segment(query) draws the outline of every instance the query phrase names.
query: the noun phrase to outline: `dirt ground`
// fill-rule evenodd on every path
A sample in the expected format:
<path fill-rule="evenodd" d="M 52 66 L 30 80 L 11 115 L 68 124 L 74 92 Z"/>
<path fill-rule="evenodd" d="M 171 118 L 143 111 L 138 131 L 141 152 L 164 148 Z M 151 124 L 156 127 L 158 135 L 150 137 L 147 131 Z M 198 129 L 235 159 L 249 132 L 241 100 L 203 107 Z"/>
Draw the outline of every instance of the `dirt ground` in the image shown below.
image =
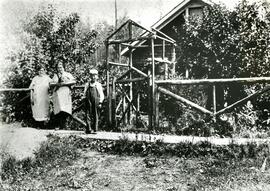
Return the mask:
<path fill-rule="evenodd" d="M 0 147 L 1 157 L 8 154 L 13 156 L 17 159 L 22 159 L 28 157 L 32 157 L 33 155 L 33 151 L 37 149 L 39 147 L 40 143 L 46 140 L 47 139 L 46 134 L 46 132 L 37 130 L 38 129 L 30 128 L 22 128 L 20 123 L 5 124 L 1 123 L 0 124 Z M 0 157 L 0 161 L 1 163 L 1 159 Z"/>

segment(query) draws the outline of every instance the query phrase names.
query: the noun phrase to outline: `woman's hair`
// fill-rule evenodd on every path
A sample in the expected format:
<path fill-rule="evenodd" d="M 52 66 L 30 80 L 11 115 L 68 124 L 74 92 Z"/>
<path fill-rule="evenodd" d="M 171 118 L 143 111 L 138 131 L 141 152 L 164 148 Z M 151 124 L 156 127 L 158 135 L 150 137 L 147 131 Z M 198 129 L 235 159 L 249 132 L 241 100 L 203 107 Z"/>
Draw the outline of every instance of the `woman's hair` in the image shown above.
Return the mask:
<path fill-rule="evenodd" d="M 42 69 L 46 70 L 45 69 L 45 66 L 41 65 L 37 65 L 36 68 L 37 73 L 38 72 Z"/>
<path fill-rule="evenodd" d="M 64 65 L 62 60 L 58 60 L 58 61 L 56 65 L 56 69 L 58 72 L 58 66 L 61 65 L 62 65 L 65 71 L 65 65 Z"/>

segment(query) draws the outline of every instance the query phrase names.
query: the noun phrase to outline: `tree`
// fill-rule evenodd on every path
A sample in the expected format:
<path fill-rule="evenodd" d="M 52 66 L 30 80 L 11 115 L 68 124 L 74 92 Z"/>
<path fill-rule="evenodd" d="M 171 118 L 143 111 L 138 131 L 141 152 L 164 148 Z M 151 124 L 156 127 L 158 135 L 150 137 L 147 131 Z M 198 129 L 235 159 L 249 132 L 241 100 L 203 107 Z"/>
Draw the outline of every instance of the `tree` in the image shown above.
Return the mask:
<path fill-rule="evenodd" d="M 42 7 L 37 14 L 24 24 L 24 49 L 10 57 L 12 63 L 15 63 L 11 70 L 9 77 L 5 83 L 5 87 L 21 88 L 28 87 L 34 75 L 35 75 L 37 66 L 42 64 L 47 70 L 49 75 L 52 76 L 55 71 L 57 61 L 62 60 L 65 65 L 66 70 L 72 73 L 75 77 L 78 83 L 81 84 L 87 80 L 89 68 L 94 67 L 93 54 L 99 45 L 96 41 L 96 39 L 98 32 L 90 29 L 83 26 L 77 13 L 73 13 L 65 16 L 58 14 L 54 7 L 52 5 L 48 5 L 48 7 Z M 12 116 L 13 115 L 17 120 L 30 119 L 30 104 L 25 104 L 28 107 L 21 107 L 23 104 L 17 102 L 21 100 L 28 101 L 30 100 L 25 98 L 26 94 L 20 93 L 7 93 L 3 99 L 4 105 L 6 106 L 4 112 Z"/>
<path fill-rule="evenodd" d="M 245 77 L 268 76 L 270 71 L 269 58 L 270 53 L 269 16 L 266 10 L 264 15 L 261 11 L 267 9 L 266 5 L 257 3 L 249 4 L 244 0 L 235 10 L 231 11 L 222 6 L 218 5 L 207 7 L 203 10 L 203 14 L 201 18 L 189 18 L 188 22 L 180 26 L 174 26 L 174 30 L 178 34 L 177 43 L 177 53 L 178 57 L 177 70 L 178 75 L 182 76 L 186 68 L 190 70 L 189 77 L 197 79 L 210 78 L 224 78 Z M 216 89 L 218 108 L 224 107 L 224 101 L 229 104 L 243 97 L 249 93 L 250 87 L 237 84 L 232 84 L 226 87 L 224 86 L 217 86 Z M 207 94 L 198 95 L 198 88 L 187 88 L 183 89 L 174 87 L 171 90 L 187 96 L 192 100 L 197 100 L 198 103 L 210 109 L 212 106 L 212 88 L 199 89 Z M 267 107 L 269 111 L 269 94 L 257 100 L 256 104 L 261 111 Z M 183 107 L 180 105 L 175 113 L 181 114 L 180 119 L 185 117 L 186 113 L 182 111 Z M 206 104 L 199 100 L 205 100 L 202 96 L 208 97 Z M 167 107 L 169 108 L 173 105 L 168 105 L 166 100 Z M 177 121 L 177 119 L 172 120 Z"/>

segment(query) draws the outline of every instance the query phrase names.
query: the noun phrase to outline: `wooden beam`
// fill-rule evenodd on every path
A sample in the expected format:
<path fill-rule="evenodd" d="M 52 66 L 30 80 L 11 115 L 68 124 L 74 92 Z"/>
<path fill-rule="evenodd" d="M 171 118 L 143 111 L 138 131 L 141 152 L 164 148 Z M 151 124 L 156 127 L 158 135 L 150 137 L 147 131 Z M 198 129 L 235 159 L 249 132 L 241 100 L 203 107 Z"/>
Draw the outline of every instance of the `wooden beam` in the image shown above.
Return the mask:
<path fill-rule="evenodd" d="M 149 76 L 140 70 L 132 66 L 131 69 L 135 71 L 145 77 L 147 77 Z"/>
<path fill-rule="evenodd" d="M 212 115 L 214 114 L 210 111 L 202 107 L 197 104 L 195 104 L 195 103 L 188 100 L 178 95 L 177 95 L 170 91 L 160 87 L 158 87 L 158 91 L 160 91 L 162 93 L 172 97 L 177 100 L 186 104 L 198 110 L 199 111 L 203 112 L 203 113 Z"/>
<path fill-rule="evenodd" d="M 121 74 L 123 75 L 118 78 L 117 77 L 117 81 L 122 79 L 128 75 L 131 71 L 132 70 L 129 70 L 127 71 L 123 74 Z"/>
<path fill-rule="evenodd" d="M 156 87 L 155 94 L 155 127 L 159 127 L 159 106 L 160 92 L 156 90 L 158 89 Z"/>
<path fill-rule="evenodd" d="M 138 111 L 137 110 L 133 103 L 132 104 L 133 100 L 131 96 L 130 99 L 124 90 L 123 89 L 123 88 L 119 87 L 122 91 L 123 94 L 129 103 L 131 103 L 134 110 L 134 111 Z"/>
<path fill-rule="evenodd" d="M 138 41 L 143 40 L 148 40 L 154 38 L 152 37 L 138 37 L 136 38 L 129 39 L 117 40 L 111 40 L 110 39 L 109 44 L 116 44 L 130 42 Z"/>
<path fill-rule="evenodd" d="M 162 45 L 162 60 L 165 60 L 165 42 L 163 39 L 162 43 L 163 47 Z M 165 78 L 165 80 L 168 79 L 168 63 L 165 63 L 164 80 Z"/>
<path fill-rule="evenodd" d="M 127 83 L 134 82 L 143 81 L 147 79 L 145 78 L 134 78 L 132 79 L 119 80 L 115 82 L 117 83 Z"/>
<path fill-rule="evenodd" d="M 0 88 L 0 92 L 15 91 L 13 92 L 22 91 L 29 91 L 32 89 L 28 88 L 2 88 L 1 90 Z"/>
<path fill-rule="evenodd" d="M 175 44 L 175 42 L 163 37 L 156 35 L 156 37 L 162 40 L 164 40 L 172 44 Z"/>
<path fill-rule="evenodd" d="M 108 126 L 111 126 L 111 105 L 110 88 L 110 75 L 109 68 L 110 70 L 109 63 L 109 45 L 107 41 L 106 40 L 106 45 L 105 43 L 106 49 L 106 89 L 107 105 L 106 109 L 107 111 L 107 122 Z"/>
<path fill-rule="evenodd" d="M 173 45 L 171 51 L 172 49 L 172 56 L 171 60 L 173 67 L 171 71 L 173 71 L 171 73 L 173 77 L 175 74 L 175 70 L 176 66 L 175 68 L 176 62 L 176 58 L 175 45 Z"/>
<path fill-rule="evenodd" d="M 151 120 L 152 118 L 151 122 L 152 124 L 150 125 L 151 129 L 155 130 L 154 129 L 153 125 L 155 118 L 155 59 L 154 61 L 155 54 L 154 43 L 154 39 L 151 39 L 151 52 L 152 56 L 151 71 L 151 100 L 152 104 L 151 105 Z"/>
<path fill-rule="evenodd" d="M 71 115 L 72 119 L 74 120 L 85 127 L 86 127 L 86 123 L 85 122 L 74 115 Z"/>
<path fill-rule="evenodd" d="M 117 29 L 110 35 L 106 38 L 106 42 L 107 41 L 114 35 L 122 29 L 125 25 L 131 21 L 130 19 L 125 22 Z"/>
<path fill-rule="evenodd" d="M 218 79 L 202 79 L 184 80 L 157 80 L 156 83 L 162 85 L 162 84 L 166 85 L 170 84 L 171 85 L 203 85 L 216 84 L 235 83 L 246 83 L 244 84 L 253 83 L 257 83 L 270 82 L 270 77 L 254 77 L 252 78 L 236 78 Z"/>
<path fill-rule="evenodd" d="M 112 109 L 112 128 L 115 129 L 116 127 L 116 89 L 115 84 L 116 86 L 115 81 L 116 83 L 116 77 L 113 77 L 112 84 L 112 104 L 111 102 L 112 106 L 111 105 Z"/>
<path fill-rule="evenodd" d="M 266 92 L 270 90 L 270 86 L 267 86 L 263 88 L 263 89 L 256 92 L 255 93 L 248 96 L 230 105 L 225 108 L 220 110 L 217 113 L 216 111 L 216 115 L 219 115 L 228 111 L 242 104 L 255 97 Z"/>
<path fill-rule="evenodd" d="M 213 88 L 213 112 L 214 114 L 213 118 L 214 122 L 216 122 L 216 118 L 215 115 L 217 110 L 216 99 L 216 86 L 214 83 Z"/>
<path fill-rule="evenodd" d="M 50 88 L 52 88 L 58 86 L 60 87 L 65 86 L 71 86 L 75 84 L 76 82 L 77 81 L 73 81 L 69 82 L 63 82 L 59 83 L 51 82 L 49 84 Z"/>
<path fill-rule="evenodd" d="M 126 43 L 121 43 L 122 45 L 134 48 L 148 48 L 151 46 L 147 45 L 134 45 Z M 164 45 L 160 44 L 155 44 L 154 47 L 161 47 Z M 165 44 L 165 46 L 171 46 L 171 44 Z"/>
<path fill-rule="evenodd" d="M 84 104 L 84 100 L 82 100 L 83 104 L 82 102 L 78 107 L 73 110 L 72 111 L 73 114 L 79 111 L 83 108 Z"/>
<path fill-rule="evenodd" d="M 113 62 L 109 62 L 110 65 L 121 66 L 128 67 L 128 65 L 126 64 Z"/>
<path fill-rule="evenodd" d="M 172 38 L 167 35 L 159 30 L 156 29 L 152 27 L 153 30 L 159 33 L 165 37 L 166 38 L 167 38 L 173 42 L 176 43 L 176 41 Z"/>
<path fill-rule="evenodd" d="M 152 34 L 156 34 L 155 33 L 148 29 L 139 24 L 132 20 L 131 19 L 132 24 L 142 29 L 143 29 Z"/>
<path fill-rule="evenodd" d="M 172 62 L 166 59 L 165 60 L 165 55 L 164 58 L 156 58 L 158 57 L 154 58 L 155 61 L 159 63 L 163 63 L 172 64 Z M 152 61 L 152 58 L 148 58 L 147 61 L 150 62 Z M 165 52 L 165 51 L 164 50 L 164 52 Z"/>
<path fill-rule="evenodd" d="M 116 109 L 116 113 L 117 113 L 123 101 L 121 98 L 119 102 L 117 105 Z"/>

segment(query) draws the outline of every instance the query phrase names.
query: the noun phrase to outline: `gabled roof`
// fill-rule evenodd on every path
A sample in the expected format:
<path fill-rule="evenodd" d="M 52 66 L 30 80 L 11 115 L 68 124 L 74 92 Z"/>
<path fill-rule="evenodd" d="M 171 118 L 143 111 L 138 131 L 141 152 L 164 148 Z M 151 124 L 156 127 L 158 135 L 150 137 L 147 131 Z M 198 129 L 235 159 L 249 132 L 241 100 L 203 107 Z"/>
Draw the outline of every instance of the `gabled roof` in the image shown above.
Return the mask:
<path fill-rule="evenodd" d="M 165 26 L 172 21 L 182 13 L 187 5 L 190 3 L 195 2 L 199 2 L 206 5 L 213 5 L 213 3 L 211 1 L 207 0 L 184 0 L 176 6 L 164 16 L 153 25 L 152 24 L 152 28 L 156 28 L 156 29 L 160 30 Z"/>
<path fill-rule="evenodd" d="M 206 5 L 213 5 L 214 3 L 209 0 L 184 0 L 176 6 L 159 20 L 154 24 L 153 24 L 151 28 L 158 29 L 156 30 L 160 30 L 163 28 L 177 17 L 184 11 L 187 5 L 193 2 L 199 2 Z M 131 44 L 135 46 L 138 45 L 142 44 L 146 41 L 142 41 L 140 42 L 134 42 Z M 127 52 L 128 48 L 126 48 L 120 53 L 123 55 Z M 145 36 L 149 35 L 149 32 L 145 32 L 141 34 L 141 36 Z"/>

